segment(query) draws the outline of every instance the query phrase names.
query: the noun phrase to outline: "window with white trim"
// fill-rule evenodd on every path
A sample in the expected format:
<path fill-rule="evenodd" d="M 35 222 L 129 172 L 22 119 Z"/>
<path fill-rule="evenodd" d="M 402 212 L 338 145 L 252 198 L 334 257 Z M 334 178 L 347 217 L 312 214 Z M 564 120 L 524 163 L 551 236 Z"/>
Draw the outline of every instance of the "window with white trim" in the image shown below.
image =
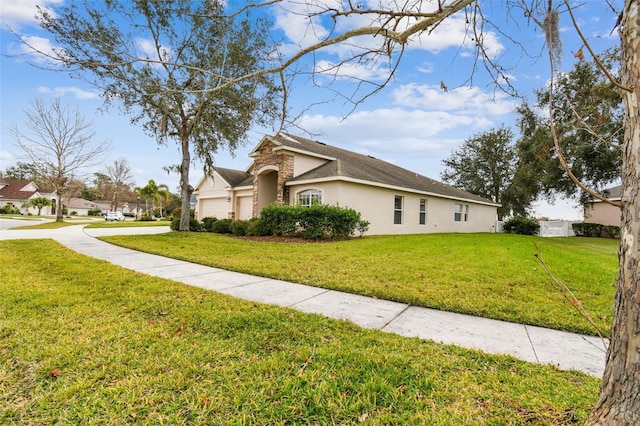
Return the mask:
<path fill-rule="evenodd" d="M 454 210 L 454 221 L 458 222 L 462 221 L 466 222 L 468 221 L 469 213 L 469 206 L 465 204 L 457 204 L 456 202 Z"/>
<path fill-rule="evenodd" d="M 308 190 L 302 191 L 297 194 L 297 200 L 299 205 L 308 207 L 314 204 L 322 204 L 322 191 L 314 189 L 310 189 Z"/>
<path fill-rule="evenodd" d="M 426 223 L 426 214 L 427 200 L 425 199 L 420 199 L 419 210 L 419 224 L 421 225 L 425 225 Z"/>
<path fill-rule="evenodd" d="M 401 196 L 397 196 L 396 194 L 394 201 L 394 224 L 402 224 L 403 208 L 403 197 Z"/>

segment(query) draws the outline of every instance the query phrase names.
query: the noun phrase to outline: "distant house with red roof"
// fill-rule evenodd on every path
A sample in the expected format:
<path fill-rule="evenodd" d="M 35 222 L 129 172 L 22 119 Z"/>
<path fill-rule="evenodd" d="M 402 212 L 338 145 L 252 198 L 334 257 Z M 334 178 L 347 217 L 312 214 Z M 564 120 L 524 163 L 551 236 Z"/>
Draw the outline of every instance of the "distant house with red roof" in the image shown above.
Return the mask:
<path fill-rule="evenodd" d="M 41 188 L 34 182 L 29 180 L 24 180 L 0 178 L 0 207 L 10 205 L 19 210 L 25 214 L 38 214 L 38 208 L 23 208 L 22 205 L 29 200 L 38 197 L 43 197 L 53 201 L 53 205 L 44 207 L 41 212 L 42 215 L 54 215 L 56 211 L 55 209 L 57 196 L 54 190 Z"/>

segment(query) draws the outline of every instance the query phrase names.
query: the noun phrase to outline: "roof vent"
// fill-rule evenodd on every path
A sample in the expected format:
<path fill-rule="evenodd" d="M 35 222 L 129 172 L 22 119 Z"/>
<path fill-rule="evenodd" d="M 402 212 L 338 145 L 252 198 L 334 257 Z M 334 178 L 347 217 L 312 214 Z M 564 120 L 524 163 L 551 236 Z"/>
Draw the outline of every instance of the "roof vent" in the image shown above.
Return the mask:
<path fill-rule="evenodd" d="M 322 142 L 316 140 L 315 142 L 322 145 L 326 145 L 326 143 Z"/>
<path fill-rule="evenodd" d="M 378 159 L 376 157 L 369 155 L 366 156 L 368 157 L 375 160 L 376 159 Z"/>

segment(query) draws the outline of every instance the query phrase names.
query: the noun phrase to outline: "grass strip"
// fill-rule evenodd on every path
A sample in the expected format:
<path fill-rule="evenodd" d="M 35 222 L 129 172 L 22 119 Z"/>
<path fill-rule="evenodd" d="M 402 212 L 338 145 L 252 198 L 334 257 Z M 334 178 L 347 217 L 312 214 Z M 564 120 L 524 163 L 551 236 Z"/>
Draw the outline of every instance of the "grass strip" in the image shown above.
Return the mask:
<path fill-rule="evenodd" d="M 0 289 L 0 421 L 4 424 L 270 424 L 433 424 L 437 425 L 542 424 L 556 425 L 583 422 L 597 399 L 599 380 L 577 372 L 566 372 L 513 359 L 364 329 L 345 322 L 249 302 L 133 272 L 73 252 L 52 241 L 0 241 L 0 268 L 3 278 Z"/>
<path fill-rule="evenodd" d="M 557 277 L 568 285 L 602 330 L 609 330 L 613 313 L 618 241 L 613 240 L 586 238 L 545 238 L 506 234 L 438 234 L 364 237 L 345 241 L 318 243 L 285 243 L 256 241 L 206 233 L 172 233 L 157 235 L 104 237 L 105 241 L 143 251 L 225 269 L 406 303 L 421 306 L 503 320 L 595 335 L 592 327 L 550 283 L 549 278 L 533 256 L 538 245 L 547 264 Z"/>

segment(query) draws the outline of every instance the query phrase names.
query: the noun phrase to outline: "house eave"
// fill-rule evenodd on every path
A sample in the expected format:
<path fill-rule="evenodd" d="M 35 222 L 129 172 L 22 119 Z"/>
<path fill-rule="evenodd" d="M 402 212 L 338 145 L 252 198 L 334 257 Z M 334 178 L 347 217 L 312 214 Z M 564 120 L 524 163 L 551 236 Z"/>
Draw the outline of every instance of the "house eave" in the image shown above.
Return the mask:
<path fill-rule="evenodd" d="M 285 183 L 286 186 L 295 186 L 340 181 L 366 185 L 376 187 L 411 193 L 441 198 L 446 199 L 496 207 L 501 207 L 500 203 L 486 202 L 460 197 L 445 195 L 437 193 L 392 185 L 376 182 L 340 176 L 335 176 L 333 177 L 310 179 L 288 182 Z"/>

